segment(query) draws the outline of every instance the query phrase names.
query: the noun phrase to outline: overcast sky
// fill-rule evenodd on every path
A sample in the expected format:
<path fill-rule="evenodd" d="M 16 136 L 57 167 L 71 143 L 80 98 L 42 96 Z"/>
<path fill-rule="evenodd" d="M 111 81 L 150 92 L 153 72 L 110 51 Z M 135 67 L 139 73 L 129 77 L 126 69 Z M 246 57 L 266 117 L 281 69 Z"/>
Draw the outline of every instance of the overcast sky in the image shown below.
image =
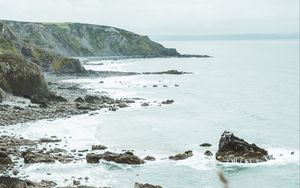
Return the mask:
<path fill-rule="evenodd" d="M 113 26 L 133 31 L 140 34 L 149 35 L 188 35 L 217 34 L 264 33 L 292 33 L 299 32 L 299 0 L 0 0 L 0 19 L 7 19 L 23 21 L 72 22 L 79 22 Z"/>

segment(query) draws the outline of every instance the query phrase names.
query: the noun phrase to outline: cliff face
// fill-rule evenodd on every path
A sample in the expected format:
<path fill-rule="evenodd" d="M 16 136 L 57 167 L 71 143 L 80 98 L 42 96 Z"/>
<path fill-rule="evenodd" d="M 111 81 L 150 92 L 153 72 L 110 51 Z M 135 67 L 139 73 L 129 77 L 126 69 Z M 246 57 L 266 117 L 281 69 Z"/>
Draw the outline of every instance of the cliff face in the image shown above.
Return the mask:
<path fill-rule="evenodd" d="M 171 56 L 175 56 L 179 55 L 175 49 L 171 49 L 165 48 L 161 45 L 152 41 L 146 36 L 137 35 L 131 32 L 116 28 L 105 26 L 101 26 L 88 24 L 70 23 L 34 23 L 26 22 L 4 21 L 0 21 L 9 28 L 14 35 L 18 38 L 19 42 L 30 43 L 36 47 L 41 49 L 48 50 L 61 55 L 70 57 L 71 56 L 79 56 L 83 57 L 92 56 L 135 56 L 150 57 Z"/>

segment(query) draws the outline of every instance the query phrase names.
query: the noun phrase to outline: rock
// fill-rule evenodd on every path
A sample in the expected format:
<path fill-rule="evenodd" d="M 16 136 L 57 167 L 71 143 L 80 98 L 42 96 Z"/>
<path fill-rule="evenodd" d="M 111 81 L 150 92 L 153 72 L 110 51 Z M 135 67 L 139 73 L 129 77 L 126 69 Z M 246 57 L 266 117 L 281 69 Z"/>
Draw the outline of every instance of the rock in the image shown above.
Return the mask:
<path fill-rule="evenodd" d="M 11 159 L 7 154 L 8 153 L 6 153 L 2 151 L 0 151 L 0 168 L 2 164 L 3 165 L 13 165 L 14 164 Z"/>
<path fill-rule="evenodd" d="M 84 99 L 83 99 L 80 97 L 79 97 L 75 99 L 74 102 L 83 103 L 84 103 Z"/>
<path fill-rule="evenodd" d="M 125 108 L 129 106 L 124 102 L 119 102 L 118 105 L 120 108 Z"/>
<path fill-rule="evenodd" d="M 48 100 L 54 102 L 65 102 L 69 101 L 65 98 L 61 96 L 59 96 L 55 94 L 51 93 L 53 94 L 49 94 L 51 95 L 47 97 Z"/>
<path fill-rule="evenodd" d="M 204 154 L 204 155 L 209 156 L 213 156 L 213 153 L 211 151 L 207 150 L 206 150 Z"/>
<path fill-rule="evenodd" d="M 30 183 L 19 179 L 18 178 L 14 178 L 10 177 L 0 176 L 0 185 L 4 188 L 27 188 L 29 185 L 30 187 Z"/>
<path fill-rule="evenodd" d="M 80 185 L 80 181 L 74 180 L 73 181 L 73 185 L 77 186 Z"/>
<path fill-rule="evenodd" d="M 148 104 L 150 103 L 144 102 L 146 103 L 142 103 L 141 106 L 145 107 L 150 105 Z"/>
<path fill-rule="evenodd" d="M 295 152 L 294 153 L 292 150 L 291 155 L 294 155 Z"/>
<path fill-rule="evenodd" d="M 161 104 L 171 104 L 175 102 L 174 100 L 165 100 L 167 101 L 162 101 Z"/>
<path fill-rule="evenodd" d="M 44 105 L 48 102 L 46 97 L 45 97 L 38 95 L 33 95 L 31 98 L 31 103 L 39 104 L 43 104 Z"/>
<path fill-rule="evenodd" d="M 174 156 L 170 156 L 169 159 L 172 160 L 183 160 L 193 156 L 193 152 L 191 150 L 187 150 L 189 151 L 186 151 L 182 154 L 178 154 Z"/>
<path fill-rule="evenodd" d="M 168 71 L 154 72 L 143 72 L 143 74 L 170 74 L 177 75 L 188 74 L 192 74 L 190 72 L 186 72 L 175 70 L 166 70 Z"/>
<path fill-rule="evenodd" d="M 40 141 L 38 142 L 44 143 L 48 143 L 61 142 L 61 139 L 57 139 L 53 138 L 55 139 L 49 138 L 42 138 L 38 140 Z"/>
<path fill-rule="evenodd" d="M 216 158 L 218 161 L 225 162 L 229 162 L 248 163 L 252 163 L 263 162 L 273 158 L 272 156 L 269 156 L 267 151 L 261 148 L 260 148 L 254 144 L 250 144 L 242 139 L 236 137 L 233 133 L 226 131 L 222 134 L 220 141 L 219 142 L 219 148 L 216 154 Z"/>
<path fill-rule="evenodd" d="M 98 103 L 101 99 L 97 96 L 90 95 L 86 95 L 85 98 L 85 102 L 90 103 Z"/>
<path fill-rule="evenodd" d="M 87 154 L 86 159 L 88 163 L 99 163 L 100 160 L 112 161 L 117 163 L 135 165 L 140 164 L 144 164 L 144 161 L 132 153 L 130 152 L 121 153 L 121 154 L 109 152 L 106 152 L 102 154 L 96 154 L 90 153 L 92 154 Z"/>
<path fill-rule="evenodd" d="M 143 158 L 143 160 L 148 161 L 155 161 L 157 159 L 155 157 L 151 156 L 147 156 Z"/>
<path fill-rule="evenodd" d="M 157 185 L 153 185 L 146 183 L 147 184 L 135 183 L 134 188 L 164 188 L 161 186 Z"/>
<path fill-rule="evenodd" d="M 49 92 L 48 87 L 43 74 L 41 70 L 38 66 L 33 63 L 28 62 L 23 58 L 17 54 L 8 53 L 10 54 L 0 54 L 0 87 L 5 91 L 14 95 L 21 96 L 27 95 L 29 96 L 36 95 L 44 97 L 48 96 Z"/>
<path fill-rule="evenodd" d="M 103 145 L 92 145 L 92 150 L 103 150 L 107 149 L 107 147 Z"/>
<path fill-rule="evenodd" d="M 55 158 L 52 155 L 40 153 L 27 152 L 23 152 L 25 153 L 22 153 L 22 157 L 24 158 L 24 163 L 28 164 L 37 163 L 53 163 L 55 162 Z"/>
<path fill-rule="evenodd" d="M 54 72 L 59 73 L 84 73 L 85 71 L 84 67 L 82 67 L 80 61 L 78 59 L 70 58 L 62 58 L 52 64 L 52 68 Z"/>
<path fill-rule="evenodd" d="M 158 85 L 153 85 L 153 87 L 158 87 Z"/>
<path fill-rule="evenodd" d="M 199 146 L 204 147 L 211 147 L 213 145 L 209 143 L 202 143 L 204 144 L 200 144 Z"/>

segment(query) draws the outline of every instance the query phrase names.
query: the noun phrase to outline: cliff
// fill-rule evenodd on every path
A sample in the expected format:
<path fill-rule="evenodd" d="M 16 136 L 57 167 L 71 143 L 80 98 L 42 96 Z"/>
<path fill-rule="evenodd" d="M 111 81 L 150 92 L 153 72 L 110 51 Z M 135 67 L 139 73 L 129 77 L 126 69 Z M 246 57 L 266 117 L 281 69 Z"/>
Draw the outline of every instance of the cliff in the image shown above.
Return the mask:
<path fill-rule="evenodd" d="M 154 57 L 176 56 L 181 55 L 174 49 L 168 49 L 157 43 L 150 40 L 147 36 L 143 36 L 124 30 L 112 27 L 96 25 L 76 23 L 37 23 L 27 22 L 5 21 L 0 21 L 2 24 L 6 25 L 9 29 L 17 38 L 20 43 L 29 43 L 37 48 L 50 51 L 65 56 L 70 57 L 109 56 L 131 56 Z"/>

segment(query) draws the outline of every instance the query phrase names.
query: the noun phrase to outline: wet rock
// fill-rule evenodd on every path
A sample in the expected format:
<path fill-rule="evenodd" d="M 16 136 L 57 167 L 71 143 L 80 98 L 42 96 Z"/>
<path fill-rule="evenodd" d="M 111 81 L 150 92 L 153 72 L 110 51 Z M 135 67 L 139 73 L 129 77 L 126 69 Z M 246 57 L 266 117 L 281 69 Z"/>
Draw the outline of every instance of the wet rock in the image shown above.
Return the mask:
<path fill-rule="evenodd" d="M 171 104 L 175 102 L 174 100 L 165 100 L 167 101 L 162 101 L 161 104 Z"/>
<path fill-rule="evenodd" d="M 101 101 L 101 100 L 98 96 L 90 95 L 86 95 L 85 98 L 85 102 L 90 103 L 97 103 Z"/>
<path fill-rule="evenodd" d="M 207 150 L 206 150 L 204 154 L 204 155 L 209 156 L 213 156 L 213 153 L 211 151 Z"/>
<path fill-rule="evenodd" d="M 129 106 L 124 102 L 119 102 L 118 105 L 120 108 L 125 108 Z"/>
<path fill-rule="evenodd" d="M 204 144 L 200 144 L 199 146 L 204 147 L 211 147 L 213 145 L 209 143 L 202 143 Z"/>
<path fill-rule="evenodd" d="M 183 160 L 193 156 L 193 152 L 190 150 L 186 151 L 184 153 L 175 155 L 176 156 L 170 156 L 169 159 L 172 160 Z"/>
<path fill-rule="evenodd" d="M 11 159 L 7 154 L 7 153 L 0 151 L 0 168 L 2 164 L 3 165 L 13 165 L 14 164 Z"/>
<path fill-rule="evenodd" d="M 143 158 L 143 160 L 148 161 L 155 161 L 157 159 L 155 157 L 151 156 L 147 156 Z"/>
<path fill-rule="evenodd" d="M 263 162 L 273 158 L 273 157 L 268 155 L 268 151 L 265 150 L 259 147 L 254 144 L 250 144 L 242 139 L 236 137 L 233 133 L 226 131 L 222 134 L 220 141 L 219 142 L 219 148 L 216 154 L 216 158 L 218 161 L 225 162 L 229 162 L 248 163 L 252 163 Z"/>
<path fill-rule="evenodd" d="M 292 150 L 291 155 L 294 155 L 295 152 L 294 153 Z"/>
<path fill-rule="evenodd" d="M 40 153 L 29 152 L 25 152 L 21 154 L 24 159 L 24 163 L 30 164 L 35 163 L 53 163 L 55 162 L 55 158 L 51 155 Z"/>
<path fill-rule="evenodd" d="M 153 87 L 158 87 L 158 85 L 153 85 Z"/>
<path fill-rule="evenodd" d="M 112 161 L 117 163 L 135 165 L 140 164 L 144 164 L 144 161 L 132 153 L 131 152 L 127 152 L 119 154 L 119 153 L 106 152 L 102 154 L 96 154 L 90 153 L 92 154 L 87 154 L 86 159 L 88 163 L 99 163 L 100 160 Z"/>
<path fill-rule="evenodd" d="M 92 145 L 92 150 L 103 150 L 107 149 L 107 147 L 103 145 Z"/>
<path fill-rule="evenodd" d="M 76 103 L 76 109 L 81 110 L 92 110 L 92 111 L 97 109 L 97 108 L 92 106 L 92 105 L 84 103 Z"/>
<path fill-rule="evenodd" d="M 145 184 L 139 183 L 135 183 L 134 188 L 164 188 L 162 186 L 156 185 L 152 185 L 147 183 Z"/>

